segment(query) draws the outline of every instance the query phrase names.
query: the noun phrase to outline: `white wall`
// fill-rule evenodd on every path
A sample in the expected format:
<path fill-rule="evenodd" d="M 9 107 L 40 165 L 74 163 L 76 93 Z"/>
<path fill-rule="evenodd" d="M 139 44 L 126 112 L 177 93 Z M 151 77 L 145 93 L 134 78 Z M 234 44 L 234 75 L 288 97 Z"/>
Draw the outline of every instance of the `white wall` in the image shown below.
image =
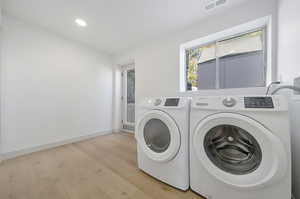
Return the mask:
<path fill-rule="evenodd" d="M 279 0 L 278 9 L 278 59 L 279 73 L 280 77 L 285 83 L 292 84 L 294 78 L 300 76 L 300 64 L 298 59 L 300 50 L 300 14 L 299 10 L 300 6 L 300 1 L 294 0 Z M 292 142 L 293 164 L 293 191 L 296 198 L 300 198 L 300 146 L 299 126 L 300 108 L 300 100 L 295 98 L 292 102 L 293 106 L 291 110 L 292 118 L 294 119 L 292 123 Z"/>
<path fill-rule="evenodd" d="M 299 10 L 300 6 L 300 1 L 294 0 L 279 0 L 278 11 L 278 22 L 279 26 L 278 31 L 278 57 L 279 73 L 281 80 L 288 83 L 292 83 L 294 78 L 300 76 L 300 66 L 298 58 L 299 58 L 300 44 L 300 39 L 299 35 L 300 31 L 300 14 Z"/>
<path fill-rule="evenodd" d="M 0 27 L 2 24 L 2 0 L 0 0 Z"/>
<path fill-rule="evenodd" d="M 134 60 L 136 69 L 136 98 L 137 103 L 145 97 L 166 96 L 182 95 L 179 91 L 179 48 L 180 44 L 218 32 L 265 16 L 272 15 L 273 35 L 273 51 L 275 56 L 276 50 L 276 41 L 277 37 L 276 33 L 277 27 L 277 5 L 275 0 L 253 0 L 220 14 L 209 17 L 190 27 L 184 29 L 175 34 L 170 34 L 158 39 L 154 41 L 150 41 L 142 46 L 126 53 L 115 57 L 115 63 L 120 64 L 128 62 L 128 60 Z M 246 93 L 264 93 L 266 89 L 260 89 L 254 88 L 252 89 L 239 89 L 204 91 L 197 93 L 199 94 L 214 95 L 214 94 L 227 93 L 241 94 Z M 276 59 L 273 55 L 273 65 L 276 66 Z M 276 72 L 272 75 L 276 78 Z M 186 95 L 193 95 L 191 94 L 183 94 Z"/>
<path fill-rule="evenodd" d="M 122 129 L 121 123 L 122 117 L 122 106 L 121 102 L 122 92 L 122 85 L 121 68 L 117 66 L 115 66 L 113 76 L 113 130 L 116 131 Z"/>
<path fill-rule="evenodd" d="M 10 17 L 4 16 L 3 21 L 2 48 L 1 53 L 2 59 L 1 82 L 1 97 L 2 101 L 1 106 L 2 110 L 1 127 L 3 139 L 3 152 L 8 153 L 52 143 L 59 142 L 69 139 L 101 132 L 108 132 L 112 130 L 112 82 L 113 74 L 110 57 L 107 55 L 98 53 L 92 49 L 52 34 L 40 28 L 19 21 Z"/>
<path fill-rule="evenodd" d="M 0 0 L 0 28 L 2 24 L 2 1 Z"/>
<path fill-rule="evenodd" d="M 0 0 L 0 50 L 2 47 L 2 1 Z M 0 164 L 3 158 L 2 155 L 2 138 L 1 125 L 1 121 L 0 124 Z M 1 76 L 1 71 L 2 57 L 0 52 L 0 54 L 0 78 Z M 0 105 L 1 103 L 1 79 L 0 81 Z M 1 105 L 0 107 L 0 122 L 1 120 Z"/>

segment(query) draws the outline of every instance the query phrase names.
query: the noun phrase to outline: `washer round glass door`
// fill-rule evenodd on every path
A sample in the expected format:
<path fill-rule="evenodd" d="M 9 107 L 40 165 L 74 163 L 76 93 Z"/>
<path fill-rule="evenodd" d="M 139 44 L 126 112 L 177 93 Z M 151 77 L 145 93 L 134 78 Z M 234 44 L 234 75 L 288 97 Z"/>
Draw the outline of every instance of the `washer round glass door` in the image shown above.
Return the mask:
<path fill-rule="evenodd" d="M 236 126 L 230 125 L 220 125 L 215 127 L 208 131 L 204 139 L 204 148 L 207 155 L 212 162 L 219 168 L 226 172 L 238 175 L 242 175 L 250 173 L 256 170 L 259 166 L 261 162 L 262 158 L 262 154 L 260 146 L 255 138 L 249 133 L 245 130 Z"/>
<path fill-rule="evenodd" d="M 137 130 L 136 135 L 137 141 L 139 145 L 142 149 L 145 154 L 151 159 L 160 162 L 168 161 L 172 159 L 177 153 L 179 149 L 180 145 L 180 133 L 178 128 L 174 120 L 167 114 L 161 111 L 155 110 L 146 113 L 137 124 Z"/>
<path fill-rule="evenodd" d="M 281 141 L 262 125 L 258 122 L 248 117 L 239 114 L 227 113 L 219 113 L 208 117 L 201 121 L 197 126 L 194 132 L 193 139 L 193 149 L 196 153 L 198 159 L 208 172 L 220 181 L 236 188 L 255 188 L 272 183 L 280 179 L 285 175 L 287 167 L 287 160 L 285 150 Z"/>

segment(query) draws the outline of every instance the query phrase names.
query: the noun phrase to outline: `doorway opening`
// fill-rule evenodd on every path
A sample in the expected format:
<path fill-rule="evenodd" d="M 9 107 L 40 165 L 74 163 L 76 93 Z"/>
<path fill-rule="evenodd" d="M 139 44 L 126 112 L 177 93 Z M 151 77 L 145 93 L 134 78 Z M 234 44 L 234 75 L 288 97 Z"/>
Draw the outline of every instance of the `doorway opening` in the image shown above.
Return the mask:
<path fill-rule="evenodd" d="M 135 128 L 135 71 L 134 64 L 128 64 L 130 65 L 123 66 L 122 69 L 122 81 L 123 85 L 122 90 L 122 118 L 122 129 L 127 132 L 134 132 Z"/>

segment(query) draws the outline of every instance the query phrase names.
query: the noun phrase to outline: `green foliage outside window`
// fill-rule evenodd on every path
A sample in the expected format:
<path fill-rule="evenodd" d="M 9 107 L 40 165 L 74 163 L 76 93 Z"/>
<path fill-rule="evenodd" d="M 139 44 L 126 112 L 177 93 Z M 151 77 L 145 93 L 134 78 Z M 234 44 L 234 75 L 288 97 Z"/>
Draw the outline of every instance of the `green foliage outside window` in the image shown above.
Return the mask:
<path fill-rule="evenodd" d="M 188 56 L 188 61 L 187 59 L 188 64 L 187 79 L 188 83 L 192 85 L 192 87 L 197 87 L 198 75 L 197 76 L 198 66 L 198 61 L 201 55 L 202 48 L 195 48 L 187 50 Z"/>

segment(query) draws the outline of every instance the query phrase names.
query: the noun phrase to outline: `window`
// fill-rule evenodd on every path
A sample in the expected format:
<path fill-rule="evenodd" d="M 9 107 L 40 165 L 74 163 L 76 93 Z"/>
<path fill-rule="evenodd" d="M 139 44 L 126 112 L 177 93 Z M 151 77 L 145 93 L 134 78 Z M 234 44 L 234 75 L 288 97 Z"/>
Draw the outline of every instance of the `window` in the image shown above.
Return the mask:
<path fill-rule="evenodd" d="M 194 91 L 206 89 L 246 88 L 249 87 L 265 87 L 270 77 L 270 59 L 267 57 L 271 55 L 271 48 L 267 46 L 270 37 L 268 24 L 266 19 L 265 19 L 259 23 L 256 21 L 251 24 L 245 24 L 230 30 L 225 31 L 197 40 L 190 42 L 181 46 L 181 60 L 181 66 L 184 70 L 180 77 L 184 80 L 183 83 L 184 91 Z"/>

